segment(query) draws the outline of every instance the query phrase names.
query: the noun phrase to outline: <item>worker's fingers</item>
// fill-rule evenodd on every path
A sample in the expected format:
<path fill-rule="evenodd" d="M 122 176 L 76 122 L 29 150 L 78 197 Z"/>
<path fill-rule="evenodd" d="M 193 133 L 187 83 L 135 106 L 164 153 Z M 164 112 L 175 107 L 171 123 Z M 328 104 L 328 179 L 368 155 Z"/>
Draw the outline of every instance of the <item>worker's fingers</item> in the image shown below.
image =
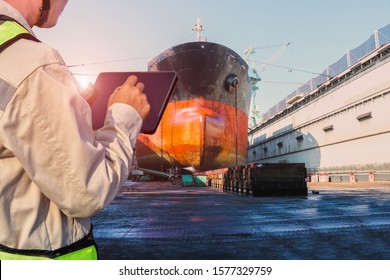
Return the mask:
<path fill-rule="evenodd" d="M 131 75 L 131 77 L 130 75 L 124 83 L 124 85 L 127 84 L 133 86 L 135 86 L 137 84 L 138 80 L 137 76 L 133 75 Z"/>
<path fill-rule="evenodd" d="M 143 93 L 145 88 L 144 84 L 140 82 L 139 81 L 136 85 L 136 87 L 138 87 L 141 93 Z"/>

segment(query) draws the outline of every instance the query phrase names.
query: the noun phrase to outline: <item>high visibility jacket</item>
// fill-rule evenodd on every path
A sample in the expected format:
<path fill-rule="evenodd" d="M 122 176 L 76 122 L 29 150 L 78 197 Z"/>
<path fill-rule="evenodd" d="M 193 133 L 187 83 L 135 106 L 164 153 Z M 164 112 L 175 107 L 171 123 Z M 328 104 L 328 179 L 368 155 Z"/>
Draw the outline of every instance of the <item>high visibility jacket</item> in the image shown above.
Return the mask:
<path fill-rule="evenodd" d="M 127 178 L 131 167 L 135 145 L 142 123 L 142 119 L 135 109 L 125 104 L 113 104 L 108 110 L 104 127 L 96 131 L 92 130 L 91 108 L 81 95 L 81 91 L 57 51 L 42 43 L 31 40 L 19 39 L 0 52 L 0 259 L 31 259 L 40 258 L 91 259 L 96 258 L 96 249 L 92 238 L 90 217 L 102 210 L 114 199 L 121 185 Z M 8 16 L 20 23 L 0 21 L 1 27 L 9 32 L 4 34 L 0 27 L 0 36 L 2 43 L 7 42 L 20 33 L 34 35 L 21 14 L 4 1 L 0 1 L 0 14 Z"/>

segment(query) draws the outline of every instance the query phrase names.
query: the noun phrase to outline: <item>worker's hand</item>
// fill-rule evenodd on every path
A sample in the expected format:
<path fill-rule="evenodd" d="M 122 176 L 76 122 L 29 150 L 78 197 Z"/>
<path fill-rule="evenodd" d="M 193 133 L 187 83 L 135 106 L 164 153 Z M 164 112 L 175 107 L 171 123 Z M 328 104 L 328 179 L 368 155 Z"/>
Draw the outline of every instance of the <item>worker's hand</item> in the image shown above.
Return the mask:
<path fill-rule="evenodd" d="M 136 76 L 133 75 L 128 77 L 124 84 L 116 89 L 110 97 L 108 103 L 108 107 L 115 103 L 124 103 L 129 105 L 133 107 L 140 115 L 143 121 L 149 113 L 150 109 L 150 105 L 145 94 L 143 93 L 144 89 L 144 84 L 139 82 Z"/>

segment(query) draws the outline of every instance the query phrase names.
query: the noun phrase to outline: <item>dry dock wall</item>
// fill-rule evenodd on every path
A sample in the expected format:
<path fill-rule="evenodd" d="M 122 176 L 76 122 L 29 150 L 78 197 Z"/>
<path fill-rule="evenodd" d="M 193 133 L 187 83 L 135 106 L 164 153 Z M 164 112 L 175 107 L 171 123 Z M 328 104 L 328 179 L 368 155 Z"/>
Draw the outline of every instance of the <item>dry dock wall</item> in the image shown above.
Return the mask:
<path fill-rule="evenodd" d="M 260 125 L 249 134 L 249 143 L 247 163 L 256 162 L 263 162 L 274 163 L 283 162 L 288 163 L 301 162 L 305 163 L 309 173 L 318 175 L 328 173 L 333 181 L 342 178 L 347 181 L 350 173 L 356 174 L 358 179 L 367 181 L 370 173 L 375 173 L 375 180 L 390 180 L 390 150 L 387 146 L 390 141 L 390 81 L 388 73 L 390 73 L 390 45 L 381 54 L 373 54 L 358 65 L 347 70 L 323 85 L 308 93 L 299 101 Z"/>

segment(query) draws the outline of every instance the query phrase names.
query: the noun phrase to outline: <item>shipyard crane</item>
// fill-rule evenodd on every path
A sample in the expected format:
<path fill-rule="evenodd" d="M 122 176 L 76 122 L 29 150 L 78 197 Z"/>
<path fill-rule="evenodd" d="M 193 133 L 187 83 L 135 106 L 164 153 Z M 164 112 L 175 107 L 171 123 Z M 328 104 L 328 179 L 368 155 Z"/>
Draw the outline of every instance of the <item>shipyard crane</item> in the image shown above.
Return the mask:
<path fill-rule="evenodd" d="M 261 118 L 259 112 L 256 108 L 255 100 L 257 92 L 260 89 L 257 85 L 258 82 L 261 81 L 260 73 L 264 72 L 267 68 L 270 65 L 284 52 L 291 43 L 292 42 L 288 42 L 282 45 L 274 45 L 262 47 L 252 48 L 254 47 L 249 47 L 245 50 L 244 55 L 244 59 L 249 63 L 249 57 L 254 54 L 256 49 L 262 49 L 276 47 L 280 47 L 264 64 L 262 68 L 258 72 L 254 66 L 254 61 L 252 61 L 252 75 L 250 75 L 251 82 L 252 86 L 251 111 L 250 117 L 252 121 L 252 125 L 250 125 L 250 128 L 253 128 L 257 126 L 257 120 Z"/>

